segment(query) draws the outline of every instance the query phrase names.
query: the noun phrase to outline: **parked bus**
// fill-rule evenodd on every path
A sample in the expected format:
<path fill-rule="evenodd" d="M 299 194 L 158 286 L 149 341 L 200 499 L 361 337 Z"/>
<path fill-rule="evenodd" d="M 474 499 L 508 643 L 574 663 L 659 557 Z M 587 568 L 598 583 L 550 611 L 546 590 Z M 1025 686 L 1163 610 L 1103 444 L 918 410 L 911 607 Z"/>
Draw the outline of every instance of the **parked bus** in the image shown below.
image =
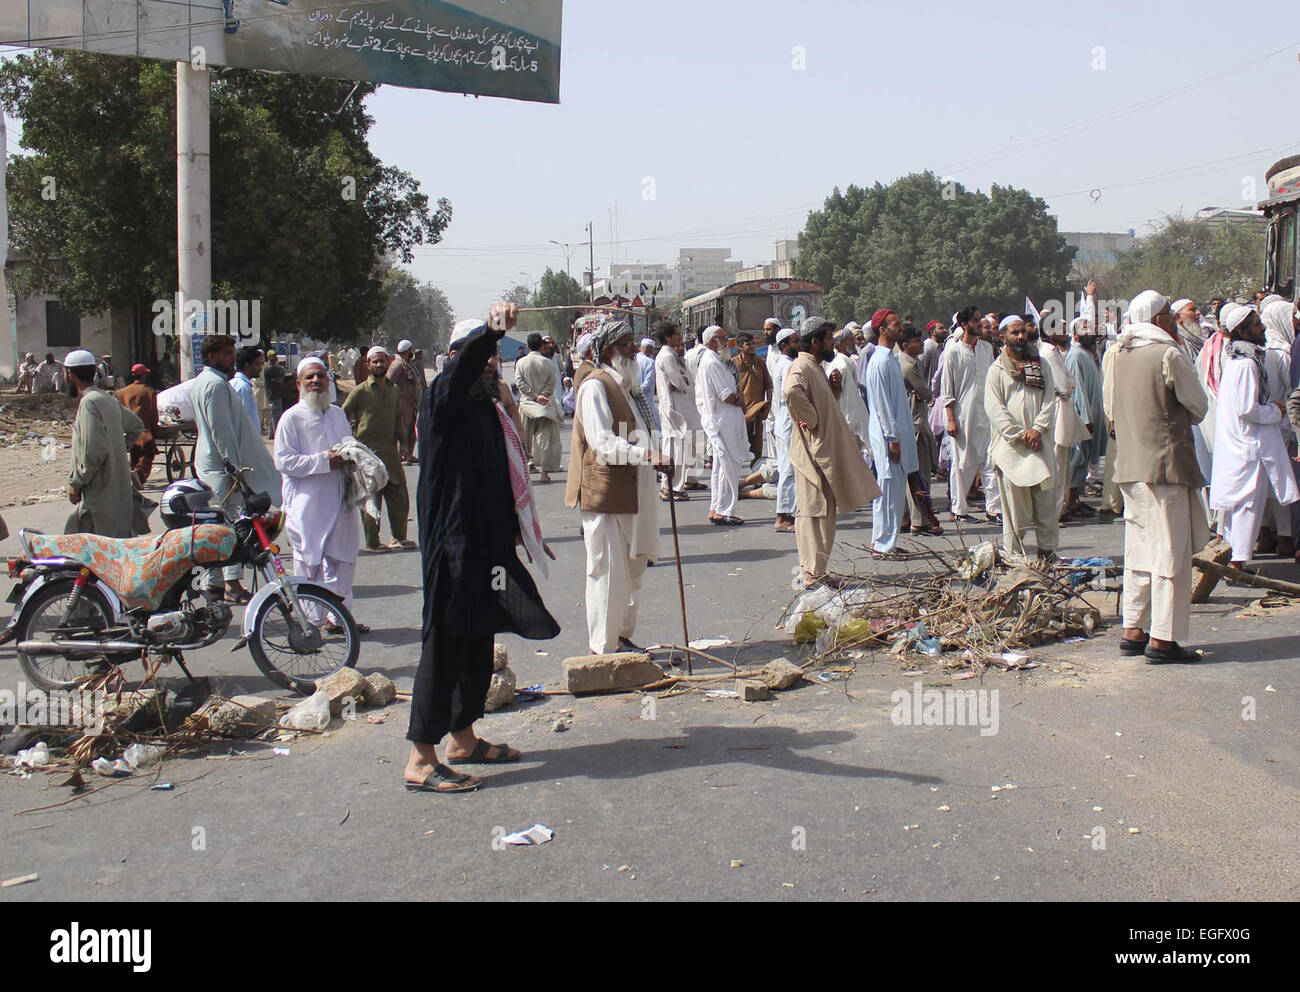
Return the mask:
<path fill-rule="evenodd" d="M 761 337 L 765 319 L 775 316 L 785 326 L 798 329 L 804 318 L 821 313 L 823 293 L 821 285 L 810 281 L 787 279 L 783 280 L 757 280 L 735 283 L 689 299 L 682 303 L 683 329 L 697 333 L 711 325 L 720 325 L 733 340 L 740 331 L 750 331 Z"/>
<path fill-rule="evenodd" d="M 1297 215 L 1300 210 L 1300 155 L 1284 158 L 1273 165 L 1266 174 L 1270 197 L 1257 205 L 1269 219 L 1266 243 L 1266 289 L 1295 302 L 1300 284 L 1300 255 L 1297 238 L 1298 227 Z"/>

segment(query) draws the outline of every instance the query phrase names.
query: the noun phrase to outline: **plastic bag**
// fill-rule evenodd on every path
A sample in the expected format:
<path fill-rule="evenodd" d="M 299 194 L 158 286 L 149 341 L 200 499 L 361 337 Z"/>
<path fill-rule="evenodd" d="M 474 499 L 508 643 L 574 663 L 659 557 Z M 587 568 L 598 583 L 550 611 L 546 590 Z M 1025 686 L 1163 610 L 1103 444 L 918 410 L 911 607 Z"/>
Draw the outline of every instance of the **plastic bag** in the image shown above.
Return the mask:
<path fill-rule="evenodd" d="M 42 741 L 37 743 L 30 748 L 18 751 L 14 758 L 14 768 L 33 768 L 49 764 L 50 760 L 50 755 L 47 744 Z"/>
<path fill-rule="evenodd" d="M 859 645 L 875 636 L 869 621 L 865 619 L 850 617 L 846 617 L 837 625 L 835 633 L 835 646 L 839 647 L 847 643 L 850 644 Z"/>
<path fill-rule="evenodd" d="M 92 761 L 92 768 L 98 774 L 104 777 L 117 778 L 132 776 L 132 768 L 125 760 L 120 758 L 113 761 L 101 757 Z"/>
<path fill-rule="evenodd" d="M 970 549 L 967 555 L 958 563 L 958 573 L 960 577 L 968 581 L 972 581 L 992 569 L 996 562 L 996 550 L 993 542 L 985 542 L 975 547 Z"/>
<path fill-rule="evenodd" d="M 784 623 L 787 633 L 794 634 L 806 615 L 811 612 L 818 611 L 830 601 L 833 595 L 833 591 L 823 585 L 802 593 L 790 608 Z"/>
<path fill-rule="evenodd" d="M 165 749 L 159 746 L 135 743 L 126 748 L 122 756 L 123 760 L 134 769 L 149 768 L 161 761 L 165 753 Z"/>
<path fill-rule="evenodd" d="M 828 628 L 828 624 L 814 612 L 809 611 L 803 614 L 792 631 L 794 635 L 794 643 L 799 644 L 812 643 L 816 641 L 819 632 Z"/>
<path fill-rule="evenodd" d="M 325 729 L 330 721 L 330 696 L 319 689 L 316 693 L 292 707 L 279 721 L 280 726 L 287 729 L 316 731 Z"/>

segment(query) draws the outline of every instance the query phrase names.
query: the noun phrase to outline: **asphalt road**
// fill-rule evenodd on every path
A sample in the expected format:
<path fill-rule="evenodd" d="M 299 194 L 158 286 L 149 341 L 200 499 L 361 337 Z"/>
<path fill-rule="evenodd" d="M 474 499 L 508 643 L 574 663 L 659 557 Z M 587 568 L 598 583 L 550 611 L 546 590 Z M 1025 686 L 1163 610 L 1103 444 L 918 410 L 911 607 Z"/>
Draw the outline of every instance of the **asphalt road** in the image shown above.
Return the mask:
<path fill-rule="evenodd" d="M 1193 643 L 1208 652 L 1199 666 L 1153 667 L 1117 655 L 1114 626 L 1088 642 L 1033 651 L 1042 668 L 956 684 L 999 692 L 998 733 L 982 736 L 977 727 L 896 726 L 889 693 L 914 686 L 907 662 L 878 653 L 845 682 L 807 685 L 756 704 L 690 694 L 657 701 L 651 715 L 640 696 L 556 697 L 490 715 L 479 730 L 526 752 L 521 765 L 484 769 L 485 788 L 466 797 L 411 795 L 400 787 L 408 708 L 397 702 L 383 725 L 336 721 L 328 737 L 295 743 L 287 757 L 247 742 L 167 761 L 160 775 L 177 789 L 158 793 L 131 779 L 51 811 L 14 815 L 69 797 L 44 776 L 0 779 L 0 879 L 37 872 L 38 882 L 0 891 L 0 900 L 407 899 L 1295 899 L 1300 841 L 1294 827 L 1300 784 L 1294 735 L 1300 723 L 1296 609 L 1242 619 L 1249 594 L 1221 589 L 1210 604 L 1193 609 Z M 744 528 L 712 528 L 701 495 L 678 509 L 692 636 L 729 638 L 724 656 L 746 662 L 802 655 L 774 622 L 791 596 L 794 537 L 772 533 L 773 502 L 743 501 Z M 544 526 L 559 557 L 542 589 L 563 633 L 548 644 L 503 637 L 520 683 L 558 687 L 561 659 L 585 652 L 582 543 L 575 515 L 562 507 L 563 481 L 539 488 Z M 418 656 L 418 551 L 362 557 L 356 578 L 357 616 L 373 627 L 358 665 L 410 686 Z M 646 573 L 639 642 L 678 641 L 681 627 L 666 505 L 659 504 L 664 562 Z M 282 695 L 261 677 L 248 654 L 223 643 L 189 657 L 196 674 L 218 676 L 225 690 Z M 1063 555 L 1119 554 L 1123 525 L 1092 524 L 1062 530 Z M 44 503 L 6 514 L 10 526 L 58 527 L 67 508 Z M 870 537 L 868 512 L 841 520 L 838 566 Z M 501 849 L 493 840 L 536 823 L 554 828 L 554 841 L 538 847 Z M 0 652 L 0 687 L 14 687 L 21 678 L 13 652 Z M 1290 563 L 1264 561 L 1265 571 L 1296 578 Z M 563 711 L 572 712 L 571 730 L 551 730 Z M 1254 719 L 1243 719 L 1244 696 L 1254 699 Z M 981 524 L 967 536 L 986 539 L 994 528 Z"/>

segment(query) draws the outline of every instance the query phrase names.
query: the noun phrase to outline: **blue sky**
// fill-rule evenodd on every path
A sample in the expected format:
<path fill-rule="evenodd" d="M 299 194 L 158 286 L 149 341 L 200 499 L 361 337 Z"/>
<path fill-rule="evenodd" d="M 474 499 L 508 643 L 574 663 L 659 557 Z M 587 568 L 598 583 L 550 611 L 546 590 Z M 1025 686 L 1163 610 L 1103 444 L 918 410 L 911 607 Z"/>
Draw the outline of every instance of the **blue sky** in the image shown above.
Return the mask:
<path fill-rule="evenodd" d="M 1290 126 L 1300 81 L 1300 32 L 1272 3 L 1184 3 L 996 4 L 746 0 L 664 0 L 651 4 L 565 0 L 561 105 L 550 106 L 387 88 L 370 98 L 376 153 L 418 176 L 428 192 L 452 199 L 456 217 L 441 246 L 419 252 L 411 271 L 445 289 L 461 316 L 479 313 L 503 289 L 565 262 L 550 240 L 581 242 L 586 221 L 595 221 L 597 268 L 611 260 L 609 208 L 619 204 L 619 261 L 672 261 L 678 247 L 729 247 L 748 263 L 770 260 L 773 240 L 796 236 L 805 217 L 835 185 L 882 183 L 927 167 L 977 189 L 1010 183 L 1045 197 L 1063 230 L 1145 231 L 1165 213 L 1242 204 L 1243 179 L 1252 176 L 1262 191 L 1264 170 L 1279 156 L 1300 150 L 1300 138 Z M 805 50 L 806 70 L 793 69 L 796 45 Z M 655 200 L 642 198 L 647 175 L 655 179 Z"/>

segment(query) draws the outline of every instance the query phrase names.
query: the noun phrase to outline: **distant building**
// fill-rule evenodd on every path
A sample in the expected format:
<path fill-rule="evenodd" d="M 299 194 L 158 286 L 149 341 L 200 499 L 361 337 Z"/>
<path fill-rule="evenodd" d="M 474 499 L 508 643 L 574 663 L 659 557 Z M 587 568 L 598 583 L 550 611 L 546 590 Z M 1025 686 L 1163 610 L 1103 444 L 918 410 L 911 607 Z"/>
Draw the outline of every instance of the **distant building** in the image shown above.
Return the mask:
<path fill-rule="evenodd" d="M 665 263 L 638 263 L 634 265 L 627 264 L 612 266 L 610 278 L 601 281 L 606 285 L 597 284 L 597 296 L 617 294 L 629 298 L 636 296 L 666 298 L 677 295 L 677 272 Z M 602 287 L 609 292 L 601 293 Z"/>
<path fill-rule="evenodd" d="M 1077 282 L 1094 273 L 1100 268 L 1115 264 L 1121 255 L 1131 249 L 1136 239 L 1135 231 L 1131 229 L 1123 233 L 1099 232 L 1060 232 L 1062 238 L 1076 250 L 1069 277 L 1071 282 Z"/>
<path fill-rule="evenodd" d="M 735 277 L 736 282 L 744 281 L 794 278 L 795 261 L 799 258 L 798 240 L 791 239 L 775 242 L 775 257 L 772 262 L 748 267 L 740 270 Z"/>
<path fill-rule="evenodd" d="M 679 250 L 676 268 L 677 282 L 677 294 L 688 296 L 709 291 L 735 282 L 742 267 L 740 262 L 731 260 L 731 248 L 684 248 Z"/>
<path fill-rule="evenodd" d="M 1255 227 L 1262 237 L 1268 228 L 1268 219 L 1261 210 L 1214 207 L 1205 207 L 1198 211 L 1190 218 L 1193 222 L 1225 225 L 1229 224 Z"/>

